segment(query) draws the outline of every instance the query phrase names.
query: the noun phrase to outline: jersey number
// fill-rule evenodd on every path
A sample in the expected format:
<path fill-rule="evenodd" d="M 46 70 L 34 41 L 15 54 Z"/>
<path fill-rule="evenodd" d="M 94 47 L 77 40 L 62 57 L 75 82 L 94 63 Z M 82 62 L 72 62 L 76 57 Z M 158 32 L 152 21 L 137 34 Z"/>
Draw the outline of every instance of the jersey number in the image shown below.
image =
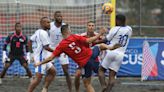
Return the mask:
<path fill-rule="evenodd" d="M 20 48 L 20 42 L 16 42 L 16 47 L 19 48 Z"/>
<path fill-rule="evenodd" d="M 128 39 L 128 35 L 118 35 L 120 36 L 119 41 L 120 44 L 124 47 L 126 44 Z"/>
<path fill-rule="evenodd" d="M 73 43 L 69 44 L 69 47 L 73 50 L 75 50 L 73 51 L 77 54 L 81 52 L 81 48 L 77 46 L 76 46 L 75 42 L 71 42 Z"/>

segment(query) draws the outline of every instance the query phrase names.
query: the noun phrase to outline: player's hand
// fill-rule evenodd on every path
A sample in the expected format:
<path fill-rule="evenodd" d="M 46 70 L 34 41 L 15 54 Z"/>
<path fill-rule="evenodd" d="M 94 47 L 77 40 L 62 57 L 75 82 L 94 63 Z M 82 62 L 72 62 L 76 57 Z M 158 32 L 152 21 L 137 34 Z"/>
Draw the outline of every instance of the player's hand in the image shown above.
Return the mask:
<path fill-rule="evenodd" d="M 29 52 L 28 52 L 26 58 L 29 65 L 30 63 L 30 59 L 31 61 L 30 54 Z"/>
<path fill-rule="evenodd" d="M 104 27 L 101 27 L 99 33 L 100 34 L 102 35 L 106 33 L 107 31 L 108 30 Z"/>
<path fill-rule="evenodd" d="M 9 60 L 8 55 L 7 57 L 6 51 L 3 51 L 2 61 L 4 65 L 6 61 Z"/>
<path fill-rule="evenodd" d="M 42 64 L 39 62 L 38 63 L 34 63 L 34 67 L 36 67 Z"/>
<path fill-rule="evenodd" d="M 34 54 L 32 53 L 30 53 L 30 61 L 33 62 L 34 62 Z"/>

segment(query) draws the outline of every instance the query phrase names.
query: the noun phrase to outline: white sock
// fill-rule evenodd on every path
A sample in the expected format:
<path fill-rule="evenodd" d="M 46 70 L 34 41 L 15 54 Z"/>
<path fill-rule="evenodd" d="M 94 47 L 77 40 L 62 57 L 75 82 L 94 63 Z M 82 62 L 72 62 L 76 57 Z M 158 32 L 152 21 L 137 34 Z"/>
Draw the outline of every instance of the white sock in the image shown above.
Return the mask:
<path fill-rule="evenodd" d="M 43 92 L 47 92 L 47 88 L 43 88 L 42 91 Z"/>

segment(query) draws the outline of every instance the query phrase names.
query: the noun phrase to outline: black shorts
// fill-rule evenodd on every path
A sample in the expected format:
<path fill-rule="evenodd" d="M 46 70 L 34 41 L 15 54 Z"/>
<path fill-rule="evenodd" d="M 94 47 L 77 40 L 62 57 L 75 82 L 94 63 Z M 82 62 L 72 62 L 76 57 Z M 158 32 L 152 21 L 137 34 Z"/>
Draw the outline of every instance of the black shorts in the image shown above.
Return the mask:
<path fill-rule="evenodd" d="M 10 61 L 6 61 L 6 63 L 10 63 L 11 64 L 16 60 L 18 60 L 22 66 L 24 64 L 22 63 L 27 63 L 27 61 L 25 57 L 23 56 L 19 56 L 9 55 L 9 57 Z"/>
<path fill-rule="evenodd" d="M 92 55 L 88 62 L 87 63 L 84 67 L 84 75 L 83 73 L 82 77 L 85 78 L 91 77 L 92 73 L 92 71 L 95 71 L 93 72 L 98 73 L 99 66 L 99 62 L 97 61 L 96 60 L 96 59 L 99 55 L 100 54 L 100 50 L 98 46 L 94 46 L 92 50 Z"/>

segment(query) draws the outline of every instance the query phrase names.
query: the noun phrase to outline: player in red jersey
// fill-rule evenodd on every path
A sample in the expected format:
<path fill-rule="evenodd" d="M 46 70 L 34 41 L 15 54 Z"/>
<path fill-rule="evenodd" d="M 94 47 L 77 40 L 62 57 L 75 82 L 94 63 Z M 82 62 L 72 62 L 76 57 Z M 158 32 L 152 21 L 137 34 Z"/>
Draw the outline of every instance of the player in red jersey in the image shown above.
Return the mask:
<path fill-rule="evenodd" d="M 92 37 L 98 34 L 97 32 L 94 32 L 95 28 L 95 25 L 93 21 L 89 21 L 87 24 L 87 31 L 83 33 L 79 34 L 82 36 L 88 38 Z M 76 70 L 74 84 L 75 84 L 75 88 L 76 92 L 80 92 L 79 88 L 80 86 L 80 76 L 82 75 L 82 71 L 80 67 L 78 66 L 77 65 L 77 70 Z M 88 46 L 89 47 L 91 48 L 92 46 L 96 45 L 94 42 L 93 43 L 89 43 Z M 96 60 L 97 64 L 96 64 L 98 68 L 99 65 L 99 61 L 98 56 Z M 96 72 L 97 74 L 97 71 Z"/>
<path fill-rule="evenodd" d="M 85 74 L 81 77 L 83 77 L 84 86 L 85 86 L 87 92 L 95 92 L 95 91 L 91 84 L 91 80 L 92 70 L 95 71 L 98 69 L 97 65 L 95 64 L 95 60 L 99 54 L 101 50 L 105 50 L 108 49 L 112 50 L 118 48 L 119 46 L 120 45 L 109 46 L 105 44 L 101 44 L 97 46 L 93 47 L 93 49 L 92 50 L 89 46 L 88 48 L 88 44 L 94 42 L 96 40 L 106 32 L 106 30 L 105 28 L 101 28 L 99 34 L 96 35 L 96 36 L 88 38 L 83 37 L 78 35 L 72 34 L 70 29 L 68 25 L 64 25 L 61 27 L 61 31 L 63 38 L 63 39 L 56 48 L 51 56 L 47 58 L 41 62 L 36 63 L 35 66 L 40 66 L 38 65 L 44 64 L 51 61 L 52 60 L 56 57 L 57 57 L 62 53 L 64 52 L 65 53 L 75 61 L 79 66 L 79 67 L 84 68 Z"/>

